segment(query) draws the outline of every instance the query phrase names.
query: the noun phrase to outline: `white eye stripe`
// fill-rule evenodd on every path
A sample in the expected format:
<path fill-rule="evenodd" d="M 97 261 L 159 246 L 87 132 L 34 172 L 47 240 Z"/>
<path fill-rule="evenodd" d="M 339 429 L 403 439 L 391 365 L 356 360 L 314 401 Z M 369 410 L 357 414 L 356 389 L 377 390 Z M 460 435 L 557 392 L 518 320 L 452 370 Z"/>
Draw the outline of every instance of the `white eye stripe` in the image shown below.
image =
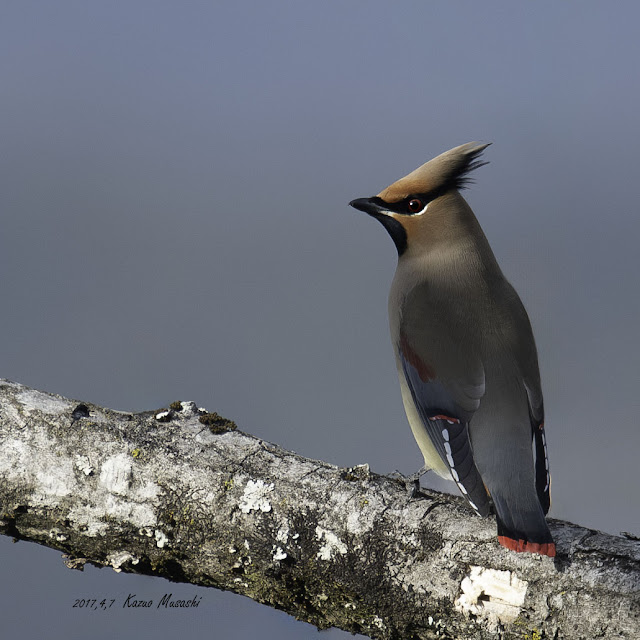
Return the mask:
<path fill-rule="evenodd" d="M 430 203 L 427 203 L 421 211 L 414 213 L 409 214 L 413 216 L 418 216 L 422 215 L 426 212 L 428 208 Z"/>

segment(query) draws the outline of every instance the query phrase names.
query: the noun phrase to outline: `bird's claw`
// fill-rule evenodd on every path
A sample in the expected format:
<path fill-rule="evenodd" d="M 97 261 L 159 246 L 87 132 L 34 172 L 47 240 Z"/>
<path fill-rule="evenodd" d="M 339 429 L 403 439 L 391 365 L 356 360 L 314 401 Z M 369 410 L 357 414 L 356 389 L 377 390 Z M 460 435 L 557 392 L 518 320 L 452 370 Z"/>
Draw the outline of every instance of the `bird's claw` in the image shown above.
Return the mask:
<path fill-rule="evenodd" d="M 405 486 L 409 494 L 409 499 L 415 499 L 420 492 L 420 477 L 426 473 L 429 469 L 425 465 L 418 471 L 408 476 L 404 476 L 401 472 L 397 470 L 393 473 L 391 475 L 396 477 L 405 484 Z"/>

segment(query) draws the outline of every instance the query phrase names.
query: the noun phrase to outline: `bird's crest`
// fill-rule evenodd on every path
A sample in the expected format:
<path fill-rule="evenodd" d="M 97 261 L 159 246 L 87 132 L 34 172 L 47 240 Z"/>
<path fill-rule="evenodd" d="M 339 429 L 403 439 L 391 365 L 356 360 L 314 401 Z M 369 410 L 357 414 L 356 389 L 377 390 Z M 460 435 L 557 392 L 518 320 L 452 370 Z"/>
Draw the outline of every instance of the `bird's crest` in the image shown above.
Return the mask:
<path fill-rule="evenodd" d="M 488 163 L 480 159 L 481 154 L 490 143 L 471 142 L 452 149 L 427 162 L 391 185 L 378 194 L 378 197 L 388 203 L 398 202 L 411 195 L 441 193 L 454 189 L 464 189 L 471 180 L 468 173 Z"/>

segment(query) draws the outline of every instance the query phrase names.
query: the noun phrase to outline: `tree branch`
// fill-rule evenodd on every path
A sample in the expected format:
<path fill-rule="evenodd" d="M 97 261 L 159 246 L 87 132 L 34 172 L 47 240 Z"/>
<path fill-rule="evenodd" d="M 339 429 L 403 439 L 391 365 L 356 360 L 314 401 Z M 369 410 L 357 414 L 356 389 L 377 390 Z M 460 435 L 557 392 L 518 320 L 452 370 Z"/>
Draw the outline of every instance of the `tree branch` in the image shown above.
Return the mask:
<path fill-rule="evenodd" d="M 478 518 L 456 497 L 429 491 L 410 501 L 401 481 L 371 473 L 366 465 L 345 469 L 307 459 L 236 430 L 235 425 L 212 413 L 204 417 L 193 403 L 174 403 L 168 411 L 127 414 L 43 393 L 9 381 L 0 381 L 0 532 L 64 551 L 71 567 L 86 563 L 235 591 L 322 628 L 334 626 L 376 638 L 640 638 L 640 542 L 604 534 L 559 521 L 550 522 L 559 553 L 556 559 L 511 552 L 497 545 L 494 520 Z"/>

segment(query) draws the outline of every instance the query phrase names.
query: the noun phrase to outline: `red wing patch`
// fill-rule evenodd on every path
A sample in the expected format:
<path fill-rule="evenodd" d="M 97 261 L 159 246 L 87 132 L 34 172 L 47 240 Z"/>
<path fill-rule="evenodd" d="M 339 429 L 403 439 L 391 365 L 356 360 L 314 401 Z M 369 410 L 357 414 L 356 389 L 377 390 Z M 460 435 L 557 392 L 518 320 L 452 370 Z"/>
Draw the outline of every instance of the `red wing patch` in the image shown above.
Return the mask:
<path fill-rule="evenodd" d="M 416 370 L 422 382 L 427 382 L 436 378 L 436 373 L 433 368 L 422 360 L 409 344 L 408 341 L 402 332 L 400 335 L 400 349 L 402 352 L 406 361 L 412 365 Z"/>
<path fill-rule="evenodd" d="M 554 543 L 535 543 L 519 539 L 518 540 L 504 536 L 498 536 L 498 540 L 501 545 L 516 552 L 529 552 L 552 557 L 556 557 L 556 547 Z"/>
<path fill-rule="evenodd" d="M 439 415 L 429 416 L 430 421 L 431 420 L 443 420 L 449 423 L 450 424 L 459 424 L 462 422 L 457 418 L 441 414 L 437 414 Z"/>

